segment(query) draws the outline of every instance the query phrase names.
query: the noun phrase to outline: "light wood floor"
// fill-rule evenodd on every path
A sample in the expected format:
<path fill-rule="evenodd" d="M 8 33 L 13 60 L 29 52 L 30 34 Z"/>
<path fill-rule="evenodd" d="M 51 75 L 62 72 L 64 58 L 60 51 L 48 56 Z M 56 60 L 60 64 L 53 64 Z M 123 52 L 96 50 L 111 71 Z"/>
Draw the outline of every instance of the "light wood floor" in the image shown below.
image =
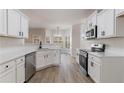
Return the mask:
<path fill-rule="evenodd" d="M 72 58 L 67 54 L 62 54 L 61 57 L 61 64 L 58 66 L 54 67 L 50 67 L 37 72 L 36 73 L 29 81 L 28 83 L 92 83 L 92 80 L 85 76 L 80 69 L 79 65 L 74 61 L 76 60 Z"/>

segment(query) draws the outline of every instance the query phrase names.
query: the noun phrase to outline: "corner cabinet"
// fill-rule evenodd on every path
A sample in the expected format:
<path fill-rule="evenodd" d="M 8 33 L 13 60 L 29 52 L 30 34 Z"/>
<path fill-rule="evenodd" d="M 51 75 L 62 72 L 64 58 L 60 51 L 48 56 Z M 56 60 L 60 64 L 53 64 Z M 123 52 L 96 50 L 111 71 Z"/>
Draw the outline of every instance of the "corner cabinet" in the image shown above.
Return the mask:
<path fill-rule="evenodd" d="M 7 16 L 7 11 L 4 9 L 0 9 L 0 35 L 2 36 L 6 36 L 7 34 L 7 17 L 6 14 Z"/>

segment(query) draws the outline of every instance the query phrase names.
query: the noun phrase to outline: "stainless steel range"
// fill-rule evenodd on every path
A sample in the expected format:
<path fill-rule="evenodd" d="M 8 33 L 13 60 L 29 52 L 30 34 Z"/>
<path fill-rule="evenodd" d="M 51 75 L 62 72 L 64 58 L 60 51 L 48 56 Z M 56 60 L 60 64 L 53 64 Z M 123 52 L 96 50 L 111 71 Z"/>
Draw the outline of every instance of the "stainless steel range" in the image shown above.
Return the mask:
<path fill-rule="evenodd" d="M 81 68 L 86 75 L 88 76 L 88 54 L 87 50 L 84 50 L 80 49 L 79 56 L 79 63 L 81 67 Z"/>

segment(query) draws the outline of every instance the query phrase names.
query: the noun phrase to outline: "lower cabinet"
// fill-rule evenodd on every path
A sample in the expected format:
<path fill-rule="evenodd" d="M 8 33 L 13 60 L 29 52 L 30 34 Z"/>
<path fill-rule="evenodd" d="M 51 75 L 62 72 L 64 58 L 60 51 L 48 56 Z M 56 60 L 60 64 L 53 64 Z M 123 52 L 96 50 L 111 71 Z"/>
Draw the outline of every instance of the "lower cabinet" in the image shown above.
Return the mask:
<path fill-rule="evenodd" d="M 100 68 L 101 68 L 100 64 L 97 63 L 93 61 L 89 60 L 88 65 L 89 69 L 88 67 L 88 72 L 89 74 L 95 82 L 100 82 L 100 70 L 101 72 Z"/>
<path fill-rule="evenodd" d="M 37 71 L 42 69 L 51 65 L 56 65 L 60 64 L 60 54 L 59 50 L 47 49 L 49 50 L 44 50 L 46 51 L 42 50 L 38 51 L 36 54 L 36 69 Z"/>
<path fill-rule="evenodd" d="M 23 83 L 25 80 L 25 57 L 21 57 L 13 60 L 0 65 L 0 83 Z"/>
<path fill-rule="evenodd" d="M 124 69 L 124 59 L 123 57 L 107 56 L 99 57 L 92 54 L 93 55 L 89 54 L 88 59 L 88 73 L 90 77 L 91 77 L 94 82 L 99 83 L 120 83 L 124 82 L 124 74 L 122 72 Z"/>
<path fill-rule="evenodd" d="M 16 60 L 16 82 L 19 83 L 23 83 L 25 80 L 25 57 L 22 57 Z"/>
<path fill-rule="evenodd" d="M 15 83 L 16 82 L 16 78 L 15 75 L 16 77 L 15 66 L 15 61 L 10 61 L 10 62 L 0 65 L 0 83 Z"/>

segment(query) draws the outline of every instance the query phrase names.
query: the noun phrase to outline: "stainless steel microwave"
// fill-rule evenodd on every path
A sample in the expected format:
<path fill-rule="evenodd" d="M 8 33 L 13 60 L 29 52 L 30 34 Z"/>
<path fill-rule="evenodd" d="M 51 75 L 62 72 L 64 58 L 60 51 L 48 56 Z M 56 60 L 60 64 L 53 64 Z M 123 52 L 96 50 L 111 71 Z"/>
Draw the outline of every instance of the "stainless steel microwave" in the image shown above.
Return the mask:
<path fill-rule="evenodd" d="M 96 25 L 90 30 L 86 31 L 86 38 L 88 39 L 92 39 L 97 38 L 97 26 Z"/>

